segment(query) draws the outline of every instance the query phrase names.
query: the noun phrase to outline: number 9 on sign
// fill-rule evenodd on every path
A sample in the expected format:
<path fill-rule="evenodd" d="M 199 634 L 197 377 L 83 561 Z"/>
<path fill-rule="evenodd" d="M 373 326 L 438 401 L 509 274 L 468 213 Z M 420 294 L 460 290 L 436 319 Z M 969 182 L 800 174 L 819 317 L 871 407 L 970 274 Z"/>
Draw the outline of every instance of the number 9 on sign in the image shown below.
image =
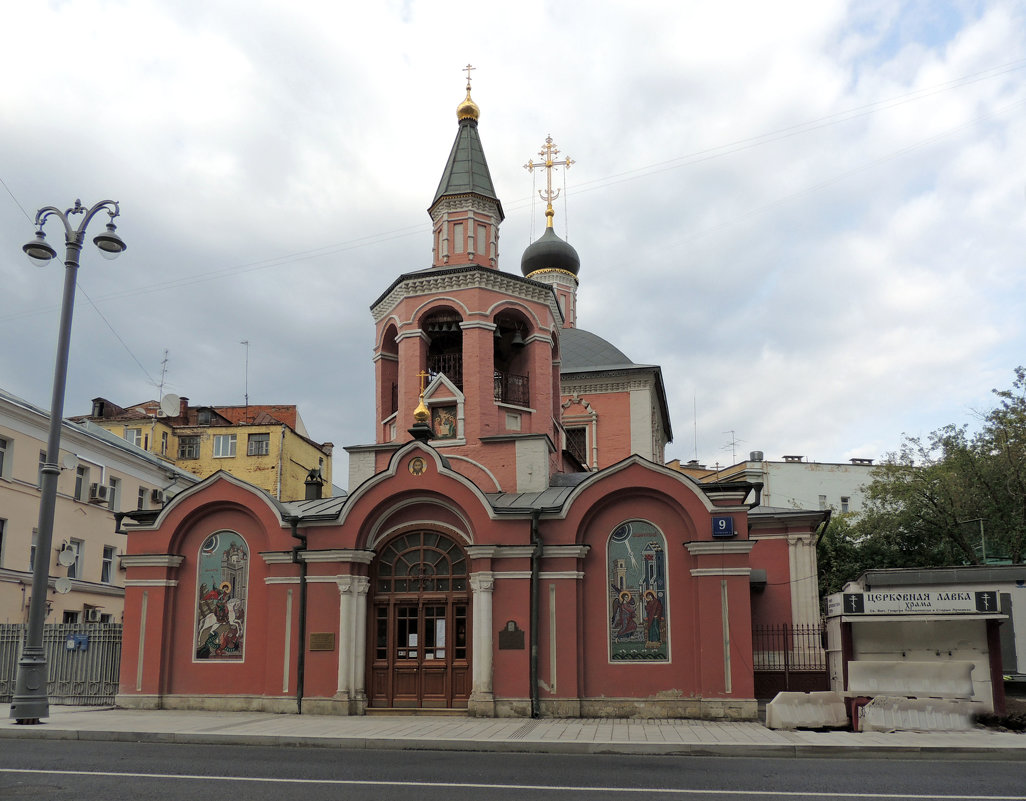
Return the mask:
<path fill-rule="evenodd" d="M 712 532 L 714 537 L 731 537 L 735 534 L 733 522 L 733 518 L 728 516 L 714 516 L 712 519 Z"/>

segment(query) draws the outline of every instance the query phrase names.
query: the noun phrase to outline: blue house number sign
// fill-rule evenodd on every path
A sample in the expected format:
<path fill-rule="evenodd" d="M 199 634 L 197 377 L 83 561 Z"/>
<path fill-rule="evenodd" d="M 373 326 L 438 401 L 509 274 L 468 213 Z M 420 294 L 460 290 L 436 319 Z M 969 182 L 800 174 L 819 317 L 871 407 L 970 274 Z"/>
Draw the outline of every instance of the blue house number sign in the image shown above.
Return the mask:
<path fill-rule="evenodd" d="M 733 518 L 728 516 L 712 516 L 713 537 L 732 537 L 735 535 Z"/>

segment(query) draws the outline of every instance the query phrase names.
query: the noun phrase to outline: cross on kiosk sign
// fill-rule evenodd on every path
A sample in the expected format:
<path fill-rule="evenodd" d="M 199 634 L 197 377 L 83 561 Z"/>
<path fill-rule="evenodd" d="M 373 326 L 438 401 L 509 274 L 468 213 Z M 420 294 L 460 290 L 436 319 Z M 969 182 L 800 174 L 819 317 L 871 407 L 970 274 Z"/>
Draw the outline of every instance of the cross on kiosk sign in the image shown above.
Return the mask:
<path fill-rule="evenodd" d="M 712 533 L 714 537 L 733 537 L 735 534 L 733 517 L 727 516 L 714 516 L 712 519 Z"/>

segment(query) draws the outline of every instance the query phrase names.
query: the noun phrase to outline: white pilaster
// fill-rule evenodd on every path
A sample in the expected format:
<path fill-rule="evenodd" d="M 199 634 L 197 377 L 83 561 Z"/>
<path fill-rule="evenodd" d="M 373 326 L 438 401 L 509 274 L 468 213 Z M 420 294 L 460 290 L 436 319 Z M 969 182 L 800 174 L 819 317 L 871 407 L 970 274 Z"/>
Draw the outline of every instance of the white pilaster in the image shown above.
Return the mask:
<path fill-rule="evenodd" d="M 356 634 L 355 651 L 355 660 L 353 678 L 353 687 L 356 699 L 365 700 L 366 656 L 366 650 L 368 625 L 367 616 L 367 599 L 370 583 L 369 577 L 357 576 L 353 579 L 353 591 L 356 600 L 355 609 L 354 630 Z"/>
<path fill-rule="evenodd" d="M 489 700 L 493 699 L 492 686 L 493 646 L 492 597 L 494 586 L 494 575 L 490 572 L 480 572 L 470 575 L 470 584 L 473 594 L 473 636 L 472 649 L 473 671 L 472 700 Z"/>

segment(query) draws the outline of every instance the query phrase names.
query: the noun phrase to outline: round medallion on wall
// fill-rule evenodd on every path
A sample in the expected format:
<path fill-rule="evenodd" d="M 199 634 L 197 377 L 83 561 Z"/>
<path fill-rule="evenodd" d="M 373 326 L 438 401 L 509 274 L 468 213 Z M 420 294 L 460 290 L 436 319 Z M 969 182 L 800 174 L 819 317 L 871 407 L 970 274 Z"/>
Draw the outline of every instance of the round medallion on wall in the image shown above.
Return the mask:
<path fill-rule="evenodd" d="M 410 461 L 408 468 L 410 473 L 415 476 L 420 476 L 425 472 L 426 464 L 423 458 L 419 457 L 416 457 Z"/>

